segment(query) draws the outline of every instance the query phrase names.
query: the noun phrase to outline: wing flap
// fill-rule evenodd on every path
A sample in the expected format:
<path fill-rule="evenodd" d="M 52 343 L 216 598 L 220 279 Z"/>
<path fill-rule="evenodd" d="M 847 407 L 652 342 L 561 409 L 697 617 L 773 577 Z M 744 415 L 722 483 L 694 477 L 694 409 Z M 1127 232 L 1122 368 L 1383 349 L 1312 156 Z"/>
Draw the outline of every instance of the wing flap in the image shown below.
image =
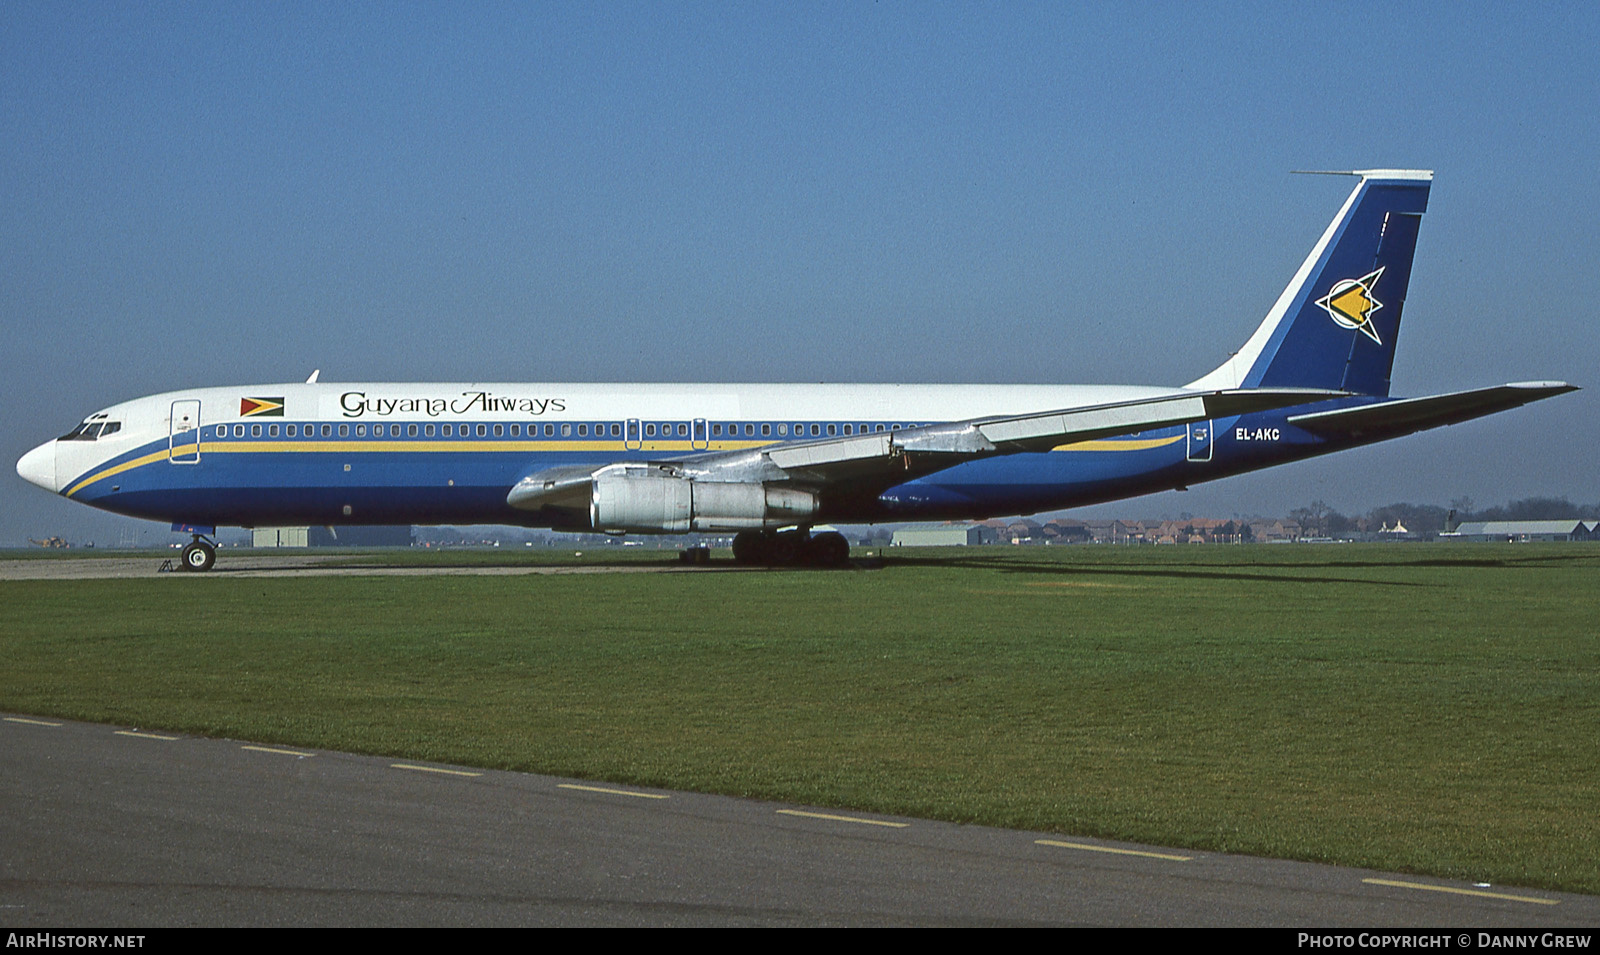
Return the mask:
<path fill-rule="evenodd" d="M 776 447 L 766 453 L 767 458 L 777 467 L 786 470 L 877 458 L 892 454 L 893 447 L 890 433 L 886 432 L 815 443 Z"/>

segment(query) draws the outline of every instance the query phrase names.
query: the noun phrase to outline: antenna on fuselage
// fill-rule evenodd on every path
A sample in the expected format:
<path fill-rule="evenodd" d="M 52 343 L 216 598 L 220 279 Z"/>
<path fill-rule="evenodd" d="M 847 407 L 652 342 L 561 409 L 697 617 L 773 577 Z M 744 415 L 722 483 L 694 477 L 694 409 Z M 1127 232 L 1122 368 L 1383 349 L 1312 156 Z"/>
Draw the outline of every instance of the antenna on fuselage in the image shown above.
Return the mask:
<path fill-rule="evenodd" d="M 318 377 L 320 374 L 320 369 L 316 369 L 311 374 L 306 381 L 307 384 L 317 383 Z"/>

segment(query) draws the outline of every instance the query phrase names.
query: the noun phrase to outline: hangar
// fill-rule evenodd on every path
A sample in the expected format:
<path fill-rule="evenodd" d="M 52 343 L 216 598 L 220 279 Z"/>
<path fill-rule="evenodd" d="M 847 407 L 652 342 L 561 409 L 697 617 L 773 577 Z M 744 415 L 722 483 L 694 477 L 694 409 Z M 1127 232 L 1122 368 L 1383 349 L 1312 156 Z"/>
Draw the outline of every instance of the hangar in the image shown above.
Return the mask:
<path fill-rule="evenodd" d="M 1459 525 L 1453 534 L 1446 536 L 1475 541 L 1508 541 L 1517 542 L 1540 541 L 1583 541 L 1600 539 L 1600 521 L 1561 520 L 1464 522 Z"/>

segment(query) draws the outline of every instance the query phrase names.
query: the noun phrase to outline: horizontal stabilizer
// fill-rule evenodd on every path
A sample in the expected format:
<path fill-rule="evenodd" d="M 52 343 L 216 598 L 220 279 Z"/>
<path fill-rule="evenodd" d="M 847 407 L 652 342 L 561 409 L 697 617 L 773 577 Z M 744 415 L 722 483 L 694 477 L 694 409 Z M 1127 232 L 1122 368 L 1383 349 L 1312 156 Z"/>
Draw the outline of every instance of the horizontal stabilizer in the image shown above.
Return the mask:
<path fill-rule="evenodd" d="M 1518 382 L 1493 387 L 1426 397 L 1387 401 L 1342 409 L 1291 416 L 1287 419 L 1290 424 L 1318 434 L 1373 440 L 1385 439 L 1470 420 L 1579 389 L 1564 382 Z"/>

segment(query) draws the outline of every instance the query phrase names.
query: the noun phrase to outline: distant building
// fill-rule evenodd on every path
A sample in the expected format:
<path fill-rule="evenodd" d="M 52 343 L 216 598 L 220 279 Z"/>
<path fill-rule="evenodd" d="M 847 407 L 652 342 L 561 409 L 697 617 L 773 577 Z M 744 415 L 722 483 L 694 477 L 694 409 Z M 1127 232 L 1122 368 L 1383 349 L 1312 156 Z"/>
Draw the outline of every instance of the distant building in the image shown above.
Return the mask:
<path fill-rule="evenodd" d="M 891 546 L 952 546 L 979 545 L 990 541 L 986 539 L 986 528 L 976 525 L 950 525 L 941 527 L 903 528 L 895 531 L 890 542 Z"/>
<path fill-rule="evenodd" d="M 1600 539 L 1600 522 L 1569 520 L 1462 522 L 1453 534 L 1443 536 L 1459 539 L 1478 541 L 1583 541 Z"/>
<path fill-rule="evenodd" d="M 1266 543 L 1297 541 L 1303 536 L 1303 529 L 1297 521 L 1289 520 L 1264 520 L 1250 522 L 1249 527 L 1253 541 Z"/>
<path fill-rule="evenodd" d="M 256 527 L 252 533 L 252 546 L 258 548 L 275 548 L 286 547 L 303 548 L 309 546 L 309 527 Z"/>
<path fill-rule="evenodd" d="M 412 545 L 412 528 L 408 525 L 396 526 L 348 526 L 339 528 L 315 527 L 257 527 L 252 532 L 252 546 L 262 548 L 335 546 L 340 547 L 408 547 Z"/>
<path fill-rule="evenodd" d="M 1093 539 L 1088 527 L 1083 521 L 1069 519 L 1058 519 L 1046 523 L 1040 530 L 1047 543 L 1065 544 L 1086 542 Z"/>

